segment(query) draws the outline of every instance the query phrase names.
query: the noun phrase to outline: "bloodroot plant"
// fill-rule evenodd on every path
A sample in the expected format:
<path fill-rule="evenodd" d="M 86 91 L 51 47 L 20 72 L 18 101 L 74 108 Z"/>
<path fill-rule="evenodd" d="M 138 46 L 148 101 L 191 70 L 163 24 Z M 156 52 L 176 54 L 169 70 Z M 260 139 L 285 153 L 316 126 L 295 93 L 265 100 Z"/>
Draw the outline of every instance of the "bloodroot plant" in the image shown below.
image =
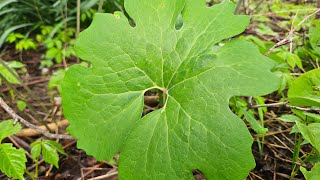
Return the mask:
<path fill-rule="evenodd" d="M 134 27 L 130 25 L 127 17 L 122 13 L 109 14 L 97 13 L 91 26 L 80 34 L 75 47 L 76 54 L 82 59 L 90 62 L 92 66 L 88 68 L 78 65 L 72 66 L 66 73 L 62 87 L 63 106 L 65 115 L 71 124 L 68 130 L 78 141 L 78 147 L 100 160 L 109 160 L 120 151 L 119 168 L 119 179 L 193 179 L 192 170 L 200 170 L 209 179 L 244 179 L 255 165 L 251 149 L 253 140 L 245 124 L 229 108 L 229 99 L 233 96 L 261 96 L 277 90 L 279 86 L 279 78 L 269 70 L 273 67 L 272 61 L 260 54 L 258 48 L 247 42 L 238 39 L 230 40 L 221 48 L 212 48 L 215 44 L 232 37 L 244 31 L 250 21 L 248 16 L 233 15 L 236 6 L 228 1 L 208 8 L 203 0 L 125 0 L 125 9 L 134 22 Z M 142 117 L 145 91 L 156 89 L 162 93 L 164 98 L 163 107 Z M 181 13 L 182 27 L 178 29 L 174 26 Z"/>

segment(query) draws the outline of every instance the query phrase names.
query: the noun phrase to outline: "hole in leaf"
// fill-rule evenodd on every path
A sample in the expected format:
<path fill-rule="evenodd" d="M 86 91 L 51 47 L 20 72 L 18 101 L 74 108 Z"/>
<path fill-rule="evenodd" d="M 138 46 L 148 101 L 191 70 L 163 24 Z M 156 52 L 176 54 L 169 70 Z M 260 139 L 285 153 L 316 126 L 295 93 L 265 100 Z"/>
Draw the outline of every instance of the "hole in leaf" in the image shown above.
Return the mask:
<path fill-rule="evenodd" d="M 161 108 L 164 106 L 166 98 L 166 93 L 159 89 L 152 89 L 146 92 L 145 91 L 144 98 L 144 110 L 143 115 L 145 115 L 151 112 Z"/>
<path fill-rule="evenodd" d="M 207 0 L 206 3 L 207 7 L 210 7 L 216 4 L 218 4 L 224 1 L 220 0 Z"/>
<path fill-rule="evenodd" d="M 194 171 L 193 169 L 193 173 L 192 171 L 195 180 L 206 180 L 207 178 L 205 176 L 200 170 L 196 169 Z"/>
<path fill-rule="evenodd" d="M 178 16 L 176 21 L 175 24 L 175 28 L 176 30 L 180 30 L 182 28 L 183 24 L 183 19 L 182 14 L 178 14 L 180 15 Z"/>

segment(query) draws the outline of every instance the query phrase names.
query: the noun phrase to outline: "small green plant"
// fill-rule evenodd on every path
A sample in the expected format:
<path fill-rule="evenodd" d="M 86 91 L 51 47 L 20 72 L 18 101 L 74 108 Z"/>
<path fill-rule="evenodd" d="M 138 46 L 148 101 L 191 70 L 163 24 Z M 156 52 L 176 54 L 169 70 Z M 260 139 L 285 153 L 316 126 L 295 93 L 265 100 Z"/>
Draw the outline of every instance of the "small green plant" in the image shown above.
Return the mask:
<path fill-rule="evenodd" d="M 313 113 L 302 111 L 292 110 L 295 115 L 282 115 L 279 119 L 285 122 L 290 122 L 295 123 L 292 129 L 291 133 L 295 133 L 295 145 L 293 158 L 293 162 L 298 162 L 300 149 L 302 145 L 310 143 L 314 148 L 307 156 L 303 157 L 303 162 L 308 161 L 310 156 L 320 157 L 320 119 L 320 115 Z M 315 69 L 302 75 L 294 80 L 289 88 L 288 93 L 288 100 L 291 105 L 300 106 L 310 106 L 316 109 L 320 109 L 320 96 L 319 91 L 316 87 L 320 87 L 320 69 Z M 299 169 L 295 163 L 294 163 L 292 172 L 291 176 L 293 177 Z M 308 180 L 316 170 L 309 172 L 306 172 L 305 169 L 301 171 L 303 171 L 305 175 L 309 176 Z M 316 169 L 319 167 L 314 167 Z"/>
<path fill-rule="evenodd" d="M 58 88 L 56 89 L 58 90 L 60 94 L 61 92 L 61 86 L 63 79 L 65 75 L 65 71 L 64 69 L 60 69 L 60 70 L 54 72 L 50 79 L 50 80 L 48 84 L 48 88 L 51 92 L 54 88 Z"/>
<path fill-rule="evenodd" d="M 12 146 L 12 143 L 1 143 L 1 141 L 5 138 L 14 134 L 20 131 L 21 130 L 21 126 L 20 124 L 16 124 L 15 125 L 14 120 L 8 120 L 0 122 L 0 160 L 1 158 L 0 168 L 1 172 L 5 173 L 8 177 L 10 177 L 22 180 L 26 169 L 26 165 L 25 164 L 27 161 L 25 154 L 25 151 L 22 149 L 17 149 Z"/>
<path fill-rule="evenodd" d="M 290 103 L 291 104 L 297 106 L 315 106 L 320 107 L 320 68 L 318 68 L 303 74 L 303 75 L 294 80 L 291 86 L 288 91 L 288 99 Z"/>
<path fill-rule="evenodd" d="M 75 51 L 79 57 L 90 62 L 92 67 L 88 68 L 78 65 L 70 67 L 65 76 L 62 86 L 62 93 L 64 113 L 71 124 L 67 130 L 78 139 L 78 147 L 100 160 L 109 160 L 120 150 L 119 169 L 119 179 L 193 179 L 192 170 L 200 170 L 209 179 L 244 179 L 255 165 L 251 151 L 252 137 L 242 120 L 229 110 L 229 99 L 233 96 L 259 96 L 277 90 L 279 86 L 279 78 L 270 71 L 274 64 L 272 60 L 261 55 L 257 47 L 242 40 L 231 40 L 216 48 L 211 48 L 218 43 L 242 32 L 249 23 L 249 16 L 234 16 L 235 5 L 229 1 L 207 8 L 205 1 L 183 0 L 160 0 L 150 1 L 146 0 L 136 1 L 125 1 L 126 11 L 134 21 L 135 27 L 130 26 L 127 18 L 123 13 L 107 14 L 96 14 L 92 24 L 88 29 L 82 32 L 75 46 Z M 144 105 L 144 94 L 151 89 L 159 92 L 161 108 L 141 117 Z M 183 22 L 181 27 L 175 26 L 180 12 Z"/>
<path fill-rule="evenodd" d="M 20 51 L 25 50 L 36 49 L 37 47 L 37 46 L 36 42 L 32 39 L 25 36 L 19 33 L 12 33 L 7 37 L 6 41 L 10 43 L 15 43 L 15 48 Z"/>
<path fill-rule="evenodd" d="M 24 111 L 26 109 L 27 105 L 25 101 L 19 100 L 17 102 L 17 107 L 19 111 Z"/>
<path fill-rule="evenodd" d="M 33 142 L 31 145 L 32 148 L 31 153 L 33 159 L 36 164 L 35 173 L 35 177 L 38 177 L 38 164 L 40 155 L 42 155 L 43 160 L 49 164 L 53 165 L 57 168 L 59 168 L 58 161 L 59 163 L 59 156 L 58 152 L 64 155 L 67 155 L 61 145 L 61 144 L 58 143 L 54 141 L 48 140 L 41 140 L 39 141 Z"/>
<path fill-rule="evenodd" d="M 40 43 L 44 44 L 44 45 L 46 49 L 46 53 L 43 55 L 41 63 L 41 67 L 50 67 L 54 64 L 54 60 L 57 63 L 61 63 L 63 59 L 64 58 L 68 58 L 74 55 L 73 49 L 72 47 L 74 43 L 75 29 L 71 28 L 69 28 L 65 30 L 60 29 L 56 30 L 55 31 L 53 27 L 47 26 L 43 26 L 45 27 L 42 27 L 41 33 L 36 36 L 37 41 Z M 56 33 L 52 32 L 56 31 Z"/>
<path fill-rule="evenodd" d="M 1 143 L 3 139 L 17 133 L 21 130 L 21 125 L 13 120 L 8 120 L 0 122 L 0 159 L 1 159 L 0 168 L 1 172 L 5 173 L 9 177 L 10 177 L 22 180 L 24 179 L 23 175 L 26 173 L 31 177 L 29 178 L 36 179 L 38 176 L 38 162 L 41 154 L 45 162 L 49 164 L 53 165 L 58 168 L 59 156 L 58 152 L 64 155 L 66 155 L 65 151 L 60 144 L 54 141 L 48 140 L 43 140 L 37 141 L 31 144 L 32 148 L 31 153 L 33 159 L 36 164 L 35 173 L 33 174 L 27 171 L 25 163 L 27 162 L 25 151 L 22 149 L 17 149 L 12 146 L 12 143 Z"/>

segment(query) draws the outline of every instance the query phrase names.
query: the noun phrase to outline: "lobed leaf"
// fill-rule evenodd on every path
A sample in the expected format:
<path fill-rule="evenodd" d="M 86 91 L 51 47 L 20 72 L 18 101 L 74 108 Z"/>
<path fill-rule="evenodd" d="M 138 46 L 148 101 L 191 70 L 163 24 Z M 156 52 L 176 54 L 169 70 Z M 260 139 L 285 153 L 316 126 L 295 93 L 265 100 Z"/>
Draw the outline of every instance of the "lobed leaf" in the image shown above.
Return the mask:
<path fill-rule="evenodd" d="M 78 141 L 78 147 L 84 149 L 99 160 L 109 160 L 120 150 L 119 169 L 119 179 L 193 179 L 192 171 L 196 169 L 201 170 L 208 179 L 244 179 L 255 165 L 251 149 L 253 140 L 245 125 L 229 108 L 229 99 L 233 96 L 260 96 L 276 90 L 279 86 L 279 80 L 270 70 L 273 65 L 272 61 L 260 54 L 258 48 L 247 42 L 240 40 L 231 40 L 222 47 L 217 49 L 211 48 L 216 44 L 242 32 L 249 23 L 249 17 L 233 15 L 235 5 L 229 1 L 207 8 L 204 0 L 155 0 L 151 2 L 147 0 L 129 0 L 124 2 L 126 10 L 135 23 L 135 27 L 130 26 L 127 17 L 120 12 L 109 14 L 97 13 L 90 27 L 81 33 L 75 47 L 78 57 L 91 62 L 92 68 L 86 68 L 80 65 L 71 66 L 66 73 L 62 86 L 62 91 L 64 114 L 71 123 L 68 130 Z M 155 88 L 162 90 L 166 99 L 163 107 L 141 118 L 144 105 L 144 92 Z M 175 23 L 181 13 L 183 24 L 179 30 L 175 29 Z"/>

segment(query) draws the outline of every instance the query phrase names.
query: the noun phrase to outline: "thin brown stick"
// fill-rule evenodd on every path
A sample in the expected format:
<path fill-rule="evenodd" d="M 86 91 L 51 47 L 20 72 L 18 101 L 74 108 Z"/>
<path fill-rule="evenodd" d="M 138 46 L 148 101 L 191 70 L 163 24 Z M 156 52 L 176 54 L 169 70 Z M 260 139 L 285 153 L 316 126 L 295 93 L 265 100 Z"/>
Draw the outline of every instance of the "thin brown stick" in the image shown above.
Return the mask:
<path fill-rule="evenodd" d="M 89 180 L 101 180 L 109 178 L 114 176 L 118 174 L 118 171 L 116 171 L 114 172 L 105 174 L 105 175 L 100 176 L 88 179 Z"/>
<path fill-rule="evenodd" d="M 320 8 L 318 8 L 318 9 L 311 14 L 310 14 L 303 19 L 296 27 L 292 28 L 287 36 L 283 39 L 277 43 L 272 47 L 271 47 L 265 55 L 265 56 L 269 56 L 271 52 L 272 53 L 277 47 L 284 45 L 288 43 L 290 43 L 291 39 L 292 39 L 297 28 L 299 27 L 313 16 L 320 12 Z"/>
<path fill-rule="evenodd" d="M 288 102 L 279 102 L 277 103 L 264 104 L 260 104 L 251 106 L 251 108 L 255 108 L 268 107 L 279 107 L 284 106 L 288 104 Z"/>
<path fill-rule="evenodd" d="M 35 125 L 30 123 L 18 115 L 6 104 L 4 100 L 0 97 L 0 104 L 3 109 L 9 114 L 11 115 L 14 120 L 21 123 L 27 127 L 35 130 L 39 132 L 45 136 L 52 139 L 75 139 L 72 136 L 68 135 L 57 134 L 53 134 L 45 130 L 40 128 Z"/>
<path fill-rule="evenodd" d="M 37 136 L 41 134 L 42 133 L 38 131 L 31 128 L 25 128 L 27 129 L 22 129 L 20 132 L 16 134 L 16 136 L 23 137 L 28 137 Z M 60 121 L 56 123 L 51 123 L 47 125 L 50 130 L 53 130 L 58 129 L 63 127 L 67 127 L 69 125 L 69 121 L 65 120 L 61 120 L 63 121 Z M 46 130 L 46 127 L 43 125 L 39 126 L 36 126 L 41 129 Z"/>
<path fill-rule="evenodd" d="M 277 161 L 275 159 L 274 161 L 274 167 L 273 180 L 276 180 L 277 179 L 276 172 Z"/>
<path fill-rule="evenodd" d="M 15 142 L 15 138 L 14 140 L 10 135 L 8 138 L 17 148 L 22 149 L 24 148 L 16 141 Z M 25 153 L 31 160 L 32 158 L 32 157 L 28 151 L 26 151 Z"/>
<path fill-rule="evenodd" d="M 293 106 L 288 104 L 290 102 L 285 101 L 285 102 L 272 103 L 268 104 L 262 104 L 250 106 L 250 108 L 254 108 L 255 110 L 255 108 L 268 107 L 279 107 L 284 106 L 288 108 L 300 110 L 307 111 L 320 111 L 320 108 L 315 107 L 307 108 L 297 106 Z"/>

